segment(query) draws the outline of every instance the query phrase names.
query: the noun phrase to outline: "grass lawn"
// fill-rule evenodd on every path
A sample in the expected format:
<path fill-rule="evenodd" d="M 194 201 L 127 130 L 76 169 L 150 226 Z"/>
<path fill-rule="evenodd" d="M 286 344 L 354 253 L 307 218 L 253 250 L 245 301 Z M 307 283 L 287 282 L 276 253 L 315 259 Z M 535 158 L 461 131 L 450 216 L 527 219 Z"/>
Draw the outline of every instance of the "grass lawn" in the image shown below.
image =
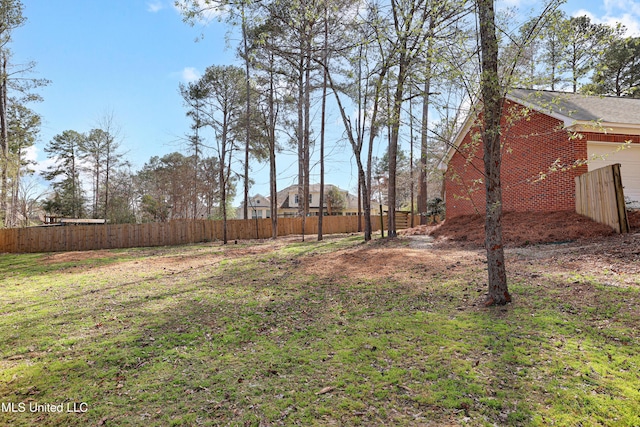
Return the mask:
<path fill-rule="evenodd" d="M 483 308 L 486 270 L 481 250 L 457 248 L 415 248 L 408 239 L 362 244 L 360 236 L 331 236 L 323 242 L 270 241 L 70 253 L 0 256 L 0 426 L 196 426 L 200 425 L 407 426 L 433 425 L 640 426 L 640 274 L 623 261 L 612 260 L 588 268 L 574 256 L 543 251 L 542 246 L 508 253 L 509 286 L 515 302 L 504 307 Z"/>

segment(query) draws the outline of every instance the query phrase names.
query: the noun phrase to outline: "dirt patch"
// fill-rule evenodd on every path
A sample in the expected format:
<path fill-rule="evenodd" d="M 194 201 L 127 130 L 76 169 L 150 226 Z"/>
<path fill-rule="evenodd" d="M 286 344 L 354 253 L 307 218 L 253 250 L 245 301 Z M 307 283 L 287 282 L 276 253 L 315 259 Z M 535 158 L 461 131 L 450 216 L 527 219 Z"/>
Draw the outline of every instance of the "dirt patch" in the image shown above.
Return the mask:
<path fill-rule="evenodd" d="M 338 280 L 344 277 L 356 278 L 364 280 L 371 279 L 400 279 L 406 276 L 418 278 L 426 274 L 449 276 L 455 271 L 481 264 L 481 258 L 475 255 L 475 251 L 459 250 L 454 248 L 433 250 L 419 246 L 415 246 L 411 239 L 398 239 L 394 241 L 384 240 L 373 242 L 368 246 L 349 249 L 312 257 L 304 258 L 301 266 L 305 273 L 329 280 Z"/>
<path fill-rule="evenodd" d="M 610 227 L 595 222 L 588 218 L 571 211 L 563 211 L 548 213 L 524 213 L 508 212 L 503 215 L 503 237 L 506 247 L 517 247 L 535 244 L 582 241 L 614 235 L 615 233 Z M 434 237 L 436 243 L 455 242 L 464 246 L 481 247 L 484 242 L 484 217 L 480 215 L 458 216 L 437 226 L 422 226 L 402 231 L 403 235 L 414 235 L 427 234 Z M 632 233 L 640 231 L 640 211 L 630 211 L 629 217 Z"/>
<path fill-rule="evenodd" d="M 157 264 L 166 266 L 171 265 L 198 265 L 209 262 L 212 255 L 219 258 L 236 258 L 251 255 L 255 255 L 272 251 L 275 247 L 271 244 L 261 244 L 265 241 L 249 240 L 232 240 L 223 248 L 227 249 L 223 252 L 218 242 L 210 244 L 198 244 L 201 249 L 194 257 L 193 251 L 186 255 L 180 254 L 178 247 L 166 247 L 162 246 L 145 248 L 133 248 L 134 253 L 129 253 L 127 249 L 117 252 L 110 249 L 102 249 L 86 251 L 58 252 L 48 254 L 43 260 L 43 264 L 78 263 L 91 260 L 109 260 L 134 255 L 137 259 L 139 254 L 146 257 L 145 262 L 146 266 L 151 267 Z M 286 243 L 295 240 L 288 238 L 281 238 L 277 243 L 276 247 L 285 245 Z"/>
<path fill-rule="evenodd" d="M 46 256 L 42 261 L 45 265 L 49 264 L 68 263 L 80 262 L 95 259 L 111 259 L 120 257 L 120 254 L 111 250 L 104 249 L 106 250 L 79 251 L 65 252 L 52 253 Z"/>
<path fill-rule="evenodd" d="M 459 217 L 437 226 L 423 226 L 404 231 L 399 239 L 378 239 L 368 243 L 328 253 L 316 253 L 311 256 L 296 257 L 295 268 L 317 277 L 320 283 L 328 284 L 341 281 L 345 277 L 376 281 L 398 280 L 418 283 L 426 277 L 437 276 L 444 280 L 462 276 L 477 277 L 478 272 L 486 271 L 486 258 L 482 249 L 484 224 L 482 217 Z M 506 255 L 511 277 L 534 274 L 549 270 L 561 275 L 581 274 L 587 277 L 597 277 L 601 282 L 618 286 L 638 286 L 640 270 L 640 211 L 629 216 L 634 232 L 619 236 L 607 228 L 585 218 L 569 212 L 544 215 L 544 222 L 539 214 L 505 214 L 505 239 L 507 243 Z M 68 271 L 92 269 L 107 277 L 135 276 L 162 272 L 169 276 L 197 277 L 203 269 L 212 268 L 224 260 L 259 256 L 294 242 L 300 242 L 302 236 L 291 236 L 273 241 L 241 241 L 227 245 L 216 243 L 197 245 L 185 249 L 165 247 L 138 249 L 131 253 L 133 259 L 112 263 L 108 259 L 126 256 L 126 251 L 101 251 L 71 252 L 51 254 L 44 259 L 46 263 L 79 263 Z M 106 259 L 105 265 L 81 262 L 93 259 Z M 482 288 L 485 273 L 479 273 L 482 279 L 477 285 Z"/>

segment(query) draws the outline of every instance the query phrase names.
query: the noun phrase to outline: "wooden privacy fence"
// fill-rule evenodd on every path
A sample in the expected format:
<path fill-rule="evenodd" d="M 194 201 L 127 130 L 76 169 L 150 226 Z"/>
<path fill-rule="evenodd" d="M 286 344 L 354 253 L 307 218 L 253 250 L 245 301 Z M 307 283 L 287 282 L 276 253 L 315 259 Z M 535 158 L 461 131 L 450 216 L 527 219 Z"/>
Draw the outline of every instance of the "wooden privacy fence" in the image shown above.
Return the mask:
<path fill-rule="evenodd" d="M 0 229 L 0 252 L 17 253 L 76 251 L 154 246 L 166 246 L 222 240 L 223 221 L 201 220 L 175 220 L 163 223 L 127 224 L 76 226 L 65 226 Z M 228 240 L 245 239 L 263 239 L 272 237 L 271 219 L 252 219 L 248 220 L 227 220 Z M 364 218 L 355 216 L 328 216 L 323 218 L 323 234 L 350 233 L 358 231 L 358 220 L 361 219 L 364 229 Z M 278 236 L 302 234 L 302 218 L 278 218 Z M 305 227 L 305 234 L 310 235 L 317 234 L 317 217 L 307 217 Z M 372 217 L 373 232 L 380 230 L 380 217 Z M 382 217 L 386 228 L 386 217 Z"/>
<path fill-rule="evenodd" d="M 613 164 L 584 174 L 575 178 L 576 186 L 576 212 L 613 228 L 619 233 L 629 233 L 629 227 L 621 179 L 620 164 Z"/>

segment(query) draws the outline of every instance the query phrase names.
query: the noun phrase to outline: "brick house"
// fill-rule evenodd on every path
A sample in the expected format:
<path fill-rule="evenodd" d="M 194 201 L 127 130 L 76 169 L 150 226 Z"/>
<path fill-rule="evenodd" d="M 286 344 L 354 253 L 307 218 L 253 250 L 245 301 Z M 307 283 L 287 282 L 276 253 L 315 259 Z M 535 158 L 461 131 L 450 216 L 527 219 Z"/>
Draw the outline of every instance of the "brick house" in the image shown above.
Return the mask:
<path fill-rule="evenodd" d="M 502 121 L 502 162 L 501 171 L 504 211 L 529 212 L 549 212 L 575 209 L 575 177 L 608 164 L 620 163 L 625 196 L 629 205 L 640 207 L 640 99 L 589 96 L 571 93 L 517 89 L 512 91 L 506 98 Z M 441 164 L 445 172 L 445 198 L 448 217 L 479 213 L 483 214 L 485 209 L 483 149 L 476 118 L 471 115 L 459 130 Z"/>

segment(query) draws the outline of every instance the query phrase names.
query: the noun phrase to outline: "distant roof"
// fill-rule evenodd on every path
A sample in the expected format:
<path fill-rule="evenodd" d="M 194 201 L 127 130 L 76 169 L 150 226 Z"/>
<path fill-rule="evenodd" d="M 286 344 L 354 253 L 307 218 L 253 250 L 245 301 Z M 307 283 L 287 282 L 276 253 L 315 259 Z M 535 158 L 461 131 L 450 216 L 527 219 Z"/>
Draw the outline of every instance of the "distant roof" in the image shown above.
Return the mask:
<path fill-rule="evenodd" d="M 567 128 L 576 122 L 589 122 L 598 121 L 604 123 L 623 125 L 640 125 L 640 99 L 604 96 L 596 96 L 573 93 L 538 90 L 516 89 L 511 91 L 507 97 L 515 101 L 522 103 L 540 112 L 554 116 L 564 121 Z"/>
<path fill-rule="evenodd" d="M 264 204 L 267 205 L 269 204 L 269 197 L 262 196 L 263 195 L 259 194 L 259 193 L 253 196 L 250 196 L 248 202 L 249 202 L 249 206 L 260 205 Z M 244 200 L 239 203 L 239 208 L 243 208 L 244 206 Z"/>
<path fill-rule="evenodd" d="M 297 194 L 297 184 L 295 184 L 278 191 L 278 203 L 281 208 L 292 208 L 290 198 L 290 194 Z M 346 195 L 346 209 L 357 209 L 358 205 L 358 199 L 357 195 L 353 195 L 346 190 L 332 184 L 325 184 L 325 192 L 327 192 L 334 188 Z M 309 184 L 309 193 L 319 193 L 320 189 L 320 184 Z M 317 206 L 314 206 L 315 209 Z"/>

